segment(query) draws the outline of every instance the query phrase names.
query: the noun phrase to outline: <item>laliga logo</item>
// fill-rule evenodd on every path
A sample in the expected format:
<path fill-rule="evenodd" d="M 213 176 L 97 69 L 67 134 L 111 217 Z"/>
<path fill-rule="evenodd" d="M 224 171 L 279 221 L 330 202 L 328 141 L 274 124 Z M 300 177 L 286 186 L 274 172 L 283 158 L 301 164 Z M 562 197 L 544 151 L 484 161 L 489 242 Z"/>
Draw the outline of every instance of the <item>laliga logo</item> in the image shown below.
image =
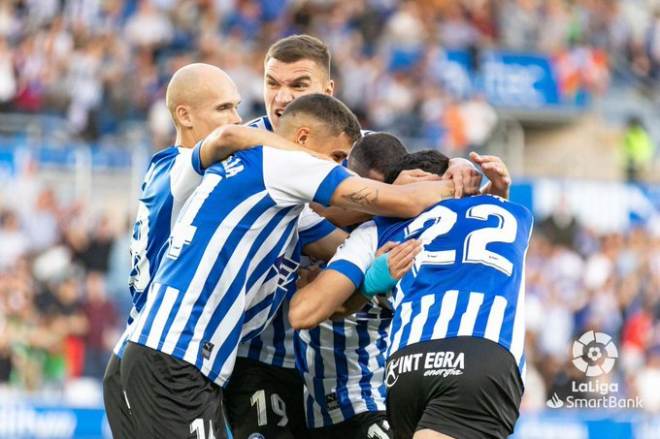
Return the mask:
<path fill-rule="evenodd" d="M 615 362 L 618 357 L 618 350 L 612 341 L 610 336 L 601 332 L 588 331 L 573 343 L 573 364 L 588 377 L 596 377 L 608 373 L 613 369 Z"/>

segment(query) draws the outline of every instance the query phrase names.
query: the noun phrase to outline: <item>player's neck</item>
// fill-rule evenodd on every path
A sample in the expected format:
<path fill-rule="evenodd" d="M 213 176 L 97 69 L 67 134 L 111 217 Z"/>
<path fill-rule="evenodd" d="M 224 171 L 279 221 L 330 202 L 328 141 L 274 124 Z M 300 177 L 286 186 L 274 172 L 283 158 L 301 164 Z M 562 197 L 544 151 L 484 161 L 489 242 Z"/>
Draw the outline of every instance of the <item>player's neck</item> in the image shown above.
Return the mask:
<path fill-rule="evenodd" d="M 190 135 L 186 135 L 189 133 L 185 133 L 177 132 L 176 140 L 175 141 L 175 145 L 178 146 L 186 148 L 194 148 L 195 144 L 196 144 L 195 139 Z"/>

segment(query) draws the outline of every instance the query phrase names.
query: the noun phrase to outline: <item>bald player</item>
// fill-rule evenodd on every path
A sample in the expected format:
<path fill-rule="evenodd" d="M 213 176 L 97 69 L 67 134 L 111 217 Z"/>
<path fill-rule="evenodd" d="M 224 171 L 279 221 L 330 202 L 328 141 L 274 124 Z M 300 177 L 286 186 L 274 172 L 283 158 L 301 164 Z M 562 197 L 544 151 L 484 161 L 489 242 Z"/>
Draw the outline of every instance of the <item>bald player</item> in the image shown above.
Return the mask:
<path fill-rule="evenodd" d="M 207 64 L 190 64 L 177 71 L 173 76 L 167 88 L 166 101 L 176 129 L 175 145 L 156 153 L 152 158 L 142 186 L 142 193 L 134 226 L 131 247 L 132 268 L 129 280 L 129 288 L 133 303 L 125 331 L 115 347 L 104 376 L 104 401 L 111 430 L 115 438 L 134 438 L 129 408 L 126 404 L 120 381 L 120 363 L 127 340 L 132 331 L 134 321 L 144 306 L 153 275 L 156 271 L 159 251 L 167 241 L 173 224 L 185 201 L 202 180 L 203 169 L 239 150 L 246 149 L 258 144 L 265 144 L 283 149 L 301 149 L 270 132 L 238 125 L 242 122 L 237 110 L 241 99 L 234 83 L 223 70 Z"/>

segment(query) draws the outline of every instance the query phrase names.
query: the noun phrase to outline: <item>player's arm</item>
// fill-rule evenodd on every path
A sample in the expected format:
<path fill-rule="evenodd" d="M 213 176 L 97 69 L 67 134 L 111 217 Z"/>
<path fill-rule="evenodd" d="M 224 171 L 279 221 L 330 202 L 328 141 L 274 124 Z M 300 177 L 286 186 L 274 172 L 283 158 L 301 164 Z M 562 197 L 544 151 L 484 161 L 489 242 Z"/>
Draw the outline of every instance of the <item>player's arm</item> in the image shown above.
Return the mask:
<path fill-rule="evenodd" d="M 365 278 L 365 266 L 373 262 L 375 255 L 369 257 L 368 252 L 373 252 L 372 227 L 368 226 L 363 229 L 358 229 L 329 265 L 327 269 L 323 271 L 311 282 L 296 292 L 290 302 L 289 319 L 293 329 L 312 329 L 329 318 L 341 318 L 356 312 L 370 299 L 355 290 Z M 421 242 L 417 240 L 410 240 L 395 246 L 391 256 L 385 261 L 384 272 L 376 273 L 376 276 L 385 277 L 384 282 L 380 282 L 380 286 L 387 285 L 378 291 L 371 291 L 372 294 L 389 292 L 399 279 L 412 268 L 414 258 L 421 250 Z M 391 279 L 397 280 L 392 284 Z M 389 248 L 393 246 L 388 242 Z"/>
<path fill-rule="evenodd" d="M 413 239 L 400 244 L 389 242 L 379 249 L 374 261 L 366 272 L 364 279 L 358 290 L 336 310 L 330 318 L 334 320 L 340 319 L 359 311 L 368 301 L 379 295 L 389 294 L 403 276 L 412 268 L 415 256 L 421 252 L 421 241 Z"/>
<path fill-rule="evenodd" d="M 291 325 L 296 329 L 304 329 L 313 328 L 331 316 L 351 295 L 362 282 L 364 274 L 374 259 L 377 248 L 377 229 L 374 222 L 367 222 L 354 231 L 340 248 L 325 270 L 318 275 L 312 282 L 299 289 L 293 296 L 289 305 L 289 317 Z"/>
<path fill-rule="evenodd" d="M 334 231 L 322 238 L 308 244 L 302 248 L 302 253 L 308 256 L 310 256 L 322 261 L 330 261 L 336 253 L 338 247 L 345 241 L 349 234 L 343 230 L 336 228 Z"/>
<path fill-rule="evenodd" d="M 401 186 L 395 186 L 353 176 L 346 169 L 301 152 L 292 151 L 288 152 L 265 147 L 263 151 L 263 172 L 265 185 L 270 195 L 277 204 L 288 206 L 304 203 L 315 202 L 326 206 L 331 205 L 358 210 L 369 214 L 393 217 L 409 218 L 417 215 L 427 208 L 442 200 L 454 197 L 454 184 L 450 181 L 427 181 Z M 294 174 L 298 178 L 290 178 Z"/>
<path fill-rule="evenodd" d="M 226 125 L 217 128 L 202 141 L 200 152 L 201 166 L 205 169 L 239 151 L 252 148 L 256 145 L 267 145 L 278 149 L 294 151 L 304 151 L 323 159 L 328 159 L 327 157 L 304 148 L 272 132 L 242 125 Z"/>
<path fill-rule="evenodd" d="M 373 218 L 373 215 L 358 211 L 334 206 L 324 207 L 314 203 L 310 205 L 317 213 L 333 224 L 338 227 L 348 227 L 356 224 L 360 224 Z"/>
<path fill-rule="evenodd" d="M 454 197 L 454 184 L 449 181 L 427 181 L 401 186 L 390 185 L 372 180 L 358 177 L 350 177 L 345 180 L 335 189 L 330 200 L 330 205 L 358 210 L 369 214 L 389 217 L 410 218 L 418 215 L 431 206 L 443 200 Z"/>
<path fill-rule="evenodd" d="M 355 286 L 349 277 L 332 269 L 326 269 L 321 272 L 315 280 L 295 293 L 290 302 L 288 315 L 291 326 L 296 330 L 314 328 L 327 319 L 348 299 L 355 290 Z"/>
<path fill-rule="evenodd" d="M 487 194 L 496 195 L 509 200 L 510 187 L 511 185 L 511 179 L 506 166 L 500 158 L 495 156 L 482 155 L 472 152 L 470 154 L 470 158 L 479 165 L 489 181 L 480 191 L 483 194 Z"/>
<path fill-rule="evenodd" d="M 464 159 L 451 159 L 450 164 L 453 162 L 452 172 L 453 177 L 451 180 L 454 186 L 454 192 L 456 197 L 461 197 L 465 188 L 465 194 L 473 194 L 478 188 L 481 181 L 481 176 L 472 163 Z M 316 212 L 338 227 L 345 227 L 357 224 L 360 224 L 372 219 L 373 215 L 358 211 L 335 206 L 325 207 L 315 204 L 311 206 Z M 404 185 L 424 181 L 434 181 L 441 180 L 442 177 L 419 170 L 403 170 L 393 185 Z"/>

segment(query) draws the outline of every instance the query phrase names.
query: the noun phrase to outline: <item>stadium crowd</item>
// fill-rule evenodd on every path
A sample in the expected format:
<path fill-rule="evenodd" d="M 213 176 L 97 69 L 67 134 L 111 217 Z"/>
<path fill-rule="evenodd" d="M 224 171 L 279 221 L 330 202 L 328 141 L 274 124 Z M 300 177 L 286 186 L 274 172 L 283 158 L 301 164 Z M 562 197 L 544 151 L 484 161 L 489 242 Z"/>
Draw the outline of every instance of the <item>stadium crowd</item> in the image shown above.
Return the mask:
<path fill-rule="evenodd" d="M 273 1 L 154 0 L 150 1 L 26 0 L 0 3 L 0 106 L 1 110 L 65 114 L 72 130 L 91 139 L 118 132 L 122 119 L 148 120 L 157 146 L 169 143 L 171 122 L 162 95 L 173 71 L 193 60 L 220 65 L 235 79 L 242 94 L 244 119 L 261 113 L 262 58 L 269 43 L 286 32 L 312 32 L 330 44 L 340 97 L 361 117 L 365 127 L 438 140 L 453 153 L 484 142 L 496 121 L 496 112 L 477 94 L 464 101 L 443 91 L 435 60 L 444 49 L 481 50 L 491 46 L 517 50 L 540 50 L 559 55 L 564 53 L 579 69 L 583 83 L 598 90 L 603 85 L 605 54 L 627 56 L 633 75 L 654 79 L 660 60 L 656 41 L 660 19 L 655 17 L 644 26 L 632 26 L 631 15 L 620 2 L 528 0 L 506 1 L 406 1 L 381 0 L 323 1 Z M 128 275 L 128 230 L 107 216 L 93 217 L 84 205 L 63 203 L 50 189 L 40 188 L 30 170 L 15 181 L 0 209 L 0 385 L 34 391 L 46 388 L 59 389 L 80 376 L 101 378 L 109 353 L 123 327 L 129 299 L 125 281 Z M 588 329 L 598 329 L 613 336 L 620 354 L 615 377 L 626 395 L 643 397 L 646 409 L 660 411 L 660 339 L 660 237 L 651 238 L 639 227 L 622 234 L 599 236 L 569 217 L 558 215 L 539 221 L 528 255 L 527 280 L 528 374 L 524 408 L 540 410 L 555 392 L 561 394 L 576 369 L 571 366 L 573 341 Z M 466 126 L 465 120 L 478 120 L 482 123 Z"/>
<path fill-rule="evenodd" d="M 492 48 L 519 51 L 544 51 L 555 58 L 564 93 L 575 94 L 583 90 L 598 91 L 604 88 L 609 77 L 608 57 L 622 57 L 627 72 L 644 78 L 655 76 L 660 57 L 656 46 L 657 20 L 642 21 L 624 2 L 531 0 L 356 0 L 93 0 L 9 0 L 0 5 L 0 109 L 65 115 L 69 131 L 91 139 L 121 131 L 123 120 L 148 120 L 157 143 L 166 142 L 171 129 L 164 101 L 165 86 L 174 71 L 194 60 L 222 66 L 235 79 L 243 97 L 242 111 L 246 117 L 261 114 L 260 95 L 264 53 L 273 40 L 292 33 L 310 33 L 327 42 L 333 54 L 334 76 L 338 82 L 339 97 L 361 117 L 367 127 L 387 130 L 404 137 L 421 138 L 455 152 L 484 144 L 497 122 L 497 115 L 478 89 L 466 88 L 460 74 L 444 71 L 447 51 L 466 50 L 476 71 L 480 64 L 479 52 Z"/>

